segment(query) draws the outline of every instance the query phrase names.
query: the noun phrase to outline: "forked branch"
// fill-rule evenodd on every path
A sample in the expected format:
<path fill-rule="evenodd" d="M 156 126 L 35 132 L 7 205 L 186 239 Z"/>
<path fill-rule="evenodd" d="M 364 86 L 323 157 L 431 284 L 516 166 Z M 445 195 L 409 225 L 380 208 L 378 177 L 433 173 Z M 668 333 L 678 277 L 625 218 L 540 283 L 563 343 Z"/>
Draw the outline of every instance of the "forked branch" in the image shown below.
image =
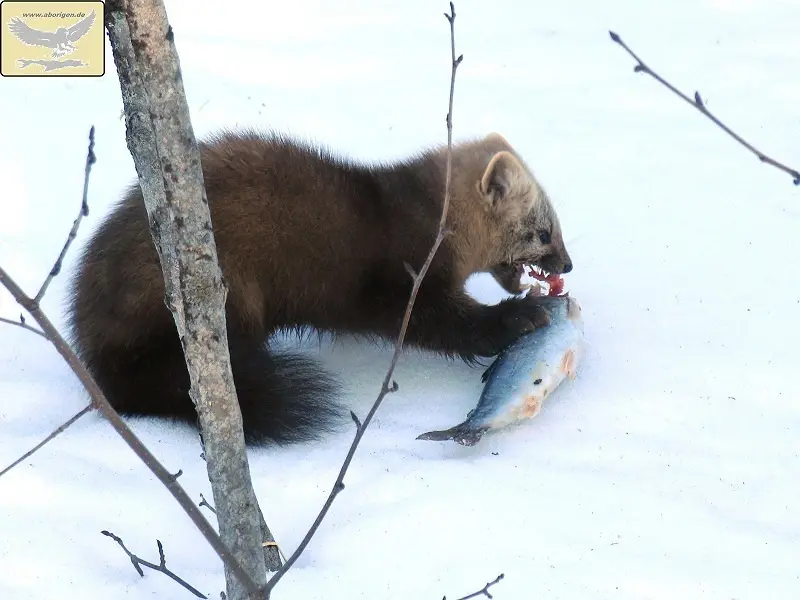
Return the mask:
<path fill-rule="evenodd" d="M 18 303 L 28 310 L 45 334 L 77 376 L 91 397 L 94 405 L 141 460 L 170 492 L 215 551 L 240 580 L 246 582 L 255 590 L 256 586 L 232 555 L 212 526 L 175 478 L 156 458 L 129 428 L 110 404 L 101 390 L 86 368 L 33 298 L 27 296 L 14 280 L 0 266 L 0 282 L 12 295 Z"/>
<path fill-rule="evenodd" d="M 71 228 L 66 241 L 54 265 L 39 290 L 35 298 L 28 298 L 28 305 L 19 302 L 25 308 L 29 310 L 34 307 L 38 309 L 41 301 L 54 277 L 60 273 L 64 257 L 69 247 L 76 236 L 83 216 L 88 215 L 88 189 L 91 171 L 92 167 L 96 161 L 94 150 L 95 136 L 95 129 L 92 125 L 89 132 L 89 142 L 85 164 L 83 190 L 80 211 Z M 90 404 L 57 428 L 41 442 L 20 457 L 0 472 L 0 476 L 2 476 L 43 447 L 64 431 L 71 425 L 93 409 L 94 405 Z M 47 339 L 51 339 L 41 330 L 27 324 L 25 317 L 21 314 L 18 321 L 0 318 L 0 322 L 20 327 Z"/>
<path fill-rule="evenodd" d="M 30 332 L 38 335 L 46 339 L 47 339 L 43 332 L 36 328 L 31 326 L 26 323 L 24 317 L 20 314 L 20 319 L 17 321 L 1 317 L 0 318 L 0 323 L 3 323 L 22 328 Z"/>
<path fill-rule="evenodd" d="M 91 407 L 97 408 L 134 452 L 170 492 L 218 555 L 249 589 L 256 590 L 256 586 L 223 542 L 218 534 L 176 479 L 175 475 L 170 473 L 128 427 L 111 405 L 89 372 L 43 311 L 37 298 L 28 296 L 8 273 L 0 266 L 0 284 L 8 290 L 19 305 L 23 307 L 40 327 L 41 331 L 34 330 L 51 342 L 76 375 L 92 399 Z M 90 131 L 90 141 L 85 174 L 83 199 L 80 213 L 70 232 L 67 242 L 50 274 L 36 296 L 43 296 L 50 282 L 60 271 L 59 265 L 77 231 L 82 216 L 88 212 L 87 195 L 89 174 L 95 161 L 93 149 L 94 141 L 94 126 Z M 87 407 L 78 413 L 32 450 L 5 469 L 4 473 L 42 447 L 91 409 Z M 32 329 L 22 318 L 19 323 L 27 329 Z"/>
<path fill-rule="evenodd" d="M 800 172 L 785 165 L 769 157 L 746 141 L 727 126 L 708 110 L 699 92 L 695 91 L 693 99 L 673 86 L 654 71 L 637 56 L 615 32 L 608 31 L 612 41 L 621 46 L 637 63 L 634 67 L 634 71 L 648 74 L 703 114 L 739 143 L 755 155 L 762 162 L 770 165 L 790 175 L 793 179 L 794 184 L 800 186 Z"/>
<path fill-rule="evenodd" d="M 144 566 L 155 571 L 161 572 L 175 581 L 199 598 L 206 599 L 207 597 L 174 573 L 167 566 L 162 544 L 160 540 L 156 540 L 159 553 L 159 559 L 160 561 L 158 565 L 142 559 L 128 550 L 121 538 L 106 530 L 102 530 L 102 534 L 114 540 L 128 556 L 132 564 L 140 576 L 144 578 L 144 573 L 141 567 Z"/>
<path fill-rule="evenodd" d="M 94 407 L 93 404 L 89 404 L 76 414 L 57 428 L 43 440 L 0 472 L 0 478 L 13 468 L 25 460 L 47 444 L 86 414 L 92 411 Z"/>
<path fill-rule="evenodd" d="M 267 597 L 285 574 L 293 565 L 308 545 L 321 524 L 334 500 L 344 488 L 344 478 L 362 438 L 372 419 L 386 396 L 398 389 L 397 383 L 393 381 L 392 377 L 400 355 L 413 308 L 419 289 L 439 247 L 447 234 L 446 223 L 450 200 L 450 193 L 452 165 L 452 119 L 455 79 L 457 68 L 463 59 L 463 55 L 456 57 L 455 50 L 454 23 L 456 16 L 453 3 L 450 1 L 450 14 L 444 13 L 450 24 L 451 54 L 451 72 L 448 110 L 446 119 L 447 133 L 447 153 L 446 176 L 443 204 L 437 235 L 424 263 L 418 272 L 408 269 L 413 279 L 413 284 L 398 336 L 395 343 L 395 350 L 377 398 L 362 423 L 352 411 L 351 416 L 356 426 L 356 433 L 333 487 L 320 512 L 298 547 L 281 568 L 266 584 L 265 589 Z"/>
<path fill-rule="evenodd" d="M 492 599 L 493 597 L 489 591 L 490 588 L 500 582 L 504 578 L 504 574 L 501 573 L 496 579 L 492 581 L 487 583 L 482 589 L 461 598 L 458 600 L 470 600 L 477 597 L 482 596 Z M 447 600 L 445 595 L 442 600 Z"/>
<path fill-rule="evenodd" d="M 94 139 L 95 127 L 91 126 L 89 134 L 89 145 L 85 164 L 84 185 L 80 210 L 67 237 L 67 239 L 60 253 L 51 270 L 34 299 L 36 303 L 40 303 L 54 277 L 60 273 L 65 255 L 76 236 L 82 219 L 89 214 L 88 199 L 88 191 L 89 179 L 92 167 L 96 161 L 96 157 L 94 151 Z"/>
<path fill-rule="evenodd" d="M 92 124 L 89 133 L 89 142 L 85 164 L 83 191 L 81 205 L 79 213 L 75 220 L 62 249 L 50 272 L 41 286 L 34 299 L 36 303 L 40 303 L 54 277 L 60 273 L 65 255 L 69 247 L 77 235 L 82 218 L 88 215 L 88 189 L 91 170 L 96 161 L 94 150 L 94 140 L 95 129 Z M 4 318 L 0 318 L 0 322 L 20 327 L 46 338 L 45 334 L 40 330 L 26 324 L 24 316 L 20 315 L 19 322 Z"/>

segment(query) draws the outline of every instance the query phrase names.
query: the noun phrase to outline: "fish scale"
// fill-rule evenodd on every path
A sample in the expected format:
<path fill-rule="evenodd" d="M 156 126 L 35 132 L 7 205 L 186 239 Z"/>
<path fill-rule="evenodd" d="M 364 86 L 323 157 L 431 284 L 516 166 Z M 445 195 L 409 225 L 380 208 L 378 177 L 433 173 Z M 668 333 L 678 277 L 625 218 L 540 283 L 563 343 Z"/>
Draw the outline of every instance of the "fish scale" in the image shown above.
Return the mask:
<path fill-rule="evenodd" d="M 467 447 L 477 444 L 487 431 L 498 429 L 519 421 L 535 417 L 539 412 L 545 400 L 566 378 L 575 379 L 584 348 L 584 331 L 580 305 L 574 297 L 566 296 L 543 296 L 537 300 L 550 312 L 551 320 L 549 325 L 521 336 L 501 352 L 481 377 L 484 387 L 477 406 L 469 412 L 465 421 L 449 429 L 426 432 L 416 438 L 422 440 L 441 441 L 452 440 Z"/>

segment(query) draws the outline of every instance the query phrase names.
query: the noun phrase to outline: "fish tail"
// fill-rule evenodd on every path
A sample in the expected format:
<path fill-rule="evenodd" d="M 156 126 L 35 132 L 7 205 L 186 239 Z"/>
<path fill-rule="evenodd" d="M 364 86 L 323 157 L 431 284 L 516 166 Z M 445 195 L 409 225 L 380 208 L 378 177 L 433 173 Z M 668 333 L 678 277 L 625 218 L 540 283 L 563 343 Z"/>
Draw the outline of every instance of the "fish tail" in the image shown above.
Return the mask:
<path fill-rule="evenodd" d="M 461 445 L 466 446 L 472 446 L 478 443 L 488 428 L 484 427 L 476 429 L 470 429 L 461 425 L 456 426 L 445 430 L 432 431 L 419 435 L 416 440 L 439 441 L 443 441 L 452 440 Z"/>

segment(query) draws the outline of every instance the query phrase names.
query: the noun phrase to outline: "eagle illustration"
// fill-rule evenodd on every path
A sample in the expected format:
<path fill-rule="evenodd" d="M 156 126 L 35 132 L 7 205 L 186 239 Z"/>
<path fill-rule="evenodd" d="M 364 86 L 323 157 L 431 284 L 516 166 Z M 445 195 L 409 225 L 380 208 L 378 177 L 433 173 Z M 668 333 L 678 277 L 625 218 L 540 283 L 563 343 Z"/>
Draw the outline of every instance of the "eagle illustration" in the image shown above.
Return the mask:
<path fill-rule="evenodd" d="M 76 50 L 73 44 L 87 33 L 95 21 L 95 13 L 93 9 L 90 14 L 68 28 L 59 27 L 55 32 L 40 31 L 30 27 L 17 17 L 9 23 L 9 29 L 23 44 L 53 48 L 51 57 L 56 59 L 69 54 Z"/>

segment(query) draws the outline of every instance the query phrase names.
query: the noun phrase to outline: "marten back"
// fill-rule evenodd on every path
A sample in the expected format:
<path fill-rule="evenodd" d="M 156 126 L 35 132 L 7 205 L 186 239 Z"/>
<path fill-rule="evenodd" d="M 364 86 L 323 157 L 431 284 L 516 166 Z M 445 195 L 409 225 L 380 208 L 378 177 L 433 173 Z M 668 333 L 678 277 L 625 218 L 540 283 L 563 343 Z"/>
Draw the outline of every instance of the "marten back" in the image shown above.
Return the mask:
<path fill-rule="evenodd" d="M 398 332 L 412 282 L 405 265 L 420 268 L 437 232 L 444 188 L 444 156 L 442 148 L 386 165 L 365 165 L 335 157 L 330 152 L 278 136 L 249 132 L 221 134 L 200 145 L 202 167 L 220 265 L 228 288 L 226 312 L 233 374 L 248 442 L 305 440 L 331 429 L 339 415 L 337 382 L 311 360 L 289 354 L 278 354 L 264 345 L 269 335 L 279 330 L 311 327 L 321 331 L 394 337 Z M 114 407 L 123 414 L 158 415 L 193 420 L 197 418 L 188 392 L 189 380 L 172 315 L 164 303 L 164 283 L 138 182 L 126 194 L 90 239 L 82 255 L 70 291 L 69 315 L 73 345 Z M 497 309 L 481 307 L 460 290 L 471 272 L 493 269 L 498 280 L 513 282 L 513 268 L 497 265 L 511 255 L 532 249 L 531 235 L 514 241 L 510 235 L 523 235 L 525 219 L 558 231 L 555 214 L 533 178 L 502 137 L 492 136 L 454 150 L 454 173 L 450 223 L 455 232 L 442 244 L 423 284 L 407 338 L 408 345 L 471 359 L 478 355 L 491 355 L 536 320 L 530 308 L 507 302 Z M 496 311 L 514 308 L 514 318 Z M 563 265 L 567 255 L 556 247 Z M 500 203 L 497 189 L 507 196 Z"/>
<path fill-rule="evenodd" d="M 220 265 L 228 288 L 227 314 L 232 366 L 249 442 L 305 440 L 324 430 L 337 410 L 338 384 L 312 362 L 297 356 L 273 354 L 261 346 L 267 336 L 280 329 L 311 325 L 320 330 L 372 333 L 368 318 L 361 309 L 371 300 L 380 301 L 380 295 L 369 297 L 393 254 L 420 265 L 433 239 L 437 201 L 427 193 L 436 183 L 401 165 L 392 170 L 354 166 L 319 149 L 278 137 L 248 133 L 224 134 L 200 145 L 204 178 Z M 195 419 L 188 393 L 189 380 L 172 316 L 164 303 L 164 282 L 138 183 L 128 191 L 92 237 L 83 252 L 73 284 L 69 308 L 73 344 L 116 409 L 125 414 L 150 414 Z M 394 186 L 394 178 L 413 201 L 384 192 Z"/>

